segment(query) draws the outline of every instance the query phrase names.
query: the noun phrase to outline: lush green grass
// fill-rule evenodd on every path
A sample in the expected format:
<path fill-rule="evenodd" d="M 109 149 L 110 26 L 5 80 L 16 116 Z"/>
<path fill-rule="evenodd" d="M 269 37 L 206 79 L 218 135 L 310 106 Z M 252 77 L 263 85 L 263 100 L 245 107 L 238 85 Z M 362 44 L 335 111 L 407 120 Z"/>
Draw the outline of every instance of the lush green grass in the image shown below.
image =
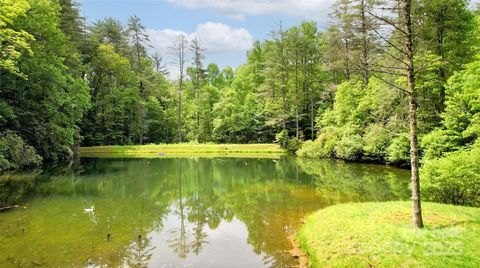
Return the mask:
<path fill-rule="evenodd" d="M 313 267 L 480 267 L 480 208 L 462 207 L 432 203 L 423 203 L 424 220 L 426 227 L 421 230 L 412 229 L 410 202 L 384 202 L 382 203 L 362 203 L 337 205 L 320 210 L 307 218 L 305 223 L 297 235 L 300 245 L 307 253 Z"/>
<path fill-rule="evenodd" d="M 250 156 L 263 157 L 277 157 L 286 152 L 283 151 L 277 144 L 198 144 L 185 143 L 181 144 L 163 144 L 157 145 L 153 144 L 149 145 L 121 146 L 108 146 L 82 147 L 80 150 L 81 155 L 86 157 L 93 156 L 97 157 L 106 156 L 137 157 L 159 157 L 161 153 L 165 157 L 190 155 L 195 156 L 201 155 L 210 156 L 241 156 L 246 157 Z"/>

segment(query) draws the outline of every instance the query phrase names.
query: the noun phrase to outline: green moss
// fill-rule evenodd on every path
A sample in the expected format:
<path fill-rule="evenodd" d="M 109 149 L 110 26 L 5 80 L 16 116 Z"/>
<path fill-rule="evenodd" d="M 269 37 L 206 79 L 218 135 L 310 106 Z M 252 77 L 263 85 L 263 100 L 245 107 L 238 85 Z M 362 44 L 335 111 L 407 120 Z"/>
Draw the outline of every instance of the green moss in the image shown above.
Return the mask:
<path fill-rule="evenodd" d="M 426 227 L 420 231 L 412 228 L 410 202 L 385 202 L 383 203 L 362 203 L 337 205 L 323 209 L 308 217 L 305 224 L 298 233 L 298 239 L 301 246 L 308 254 L 313 267 L 476 267 L 480 266 L 480 209 L 430 203 L 423 203 L 424 220 Z"/>

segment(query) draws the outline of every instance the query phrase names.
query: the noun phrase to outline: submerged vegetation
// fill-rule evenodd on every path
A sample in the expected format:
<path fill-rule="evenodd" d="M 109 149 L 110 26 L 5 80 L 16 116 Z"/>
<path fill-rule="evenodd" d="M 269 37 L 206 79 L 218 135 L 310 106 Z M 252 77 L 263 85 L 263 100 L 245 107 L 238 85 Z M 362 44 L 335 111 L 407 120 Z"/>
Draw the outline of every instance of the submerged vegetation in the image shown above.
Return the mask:
<path fill-rule="evenodd" d="M 14 208 L 23 202 L 25 197 L 27 197 L 31 192 L 37 180 L 38 175 L 38 171 L 31 171 L 31 172 L 20 174 L 5 174 L 0 177 L 0 213 L 9 210 L 10 208 Z"/>

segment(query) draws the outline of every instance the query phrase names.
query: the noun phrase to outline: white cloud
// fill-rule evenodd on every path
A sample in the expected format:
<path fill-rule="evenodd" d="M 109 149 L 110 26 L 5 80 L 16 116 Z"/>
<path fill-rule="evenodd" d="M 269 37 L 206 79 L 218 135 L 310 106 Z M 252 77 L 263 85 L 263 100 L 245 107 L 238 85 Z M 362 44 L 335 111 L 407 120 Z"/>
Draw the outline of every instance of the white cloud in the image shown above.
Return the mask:
<path fill-rule="evenodd" d="M 187 39 L 190 40 L 193 38 L 193 35 L 180 31 L 169 29 L 158 30 L 156 29 L 147 29 L 146 32 L 149 36 L 150 40 L 150 44 L 153 48 L 153 50 L 158 52 L 162 54 L 166 54 L 172 45 L 174 41 L 179 35 L 183 35 L 187 36 Z"/>
<path fill-rule="evenodd" d="M 249 1 L 241 0 L 169 0 L 167 1 L 173 4 L 191 9 L 212 9 L 220 11 L 230 17 L 242 20 L 245 15 L 284 14 L 293 17 L 299 17 L 307 19 L 312 19 L 327 20 L 330 7 L 335 0 L 247 0 Z"/>
<path fill-rule="evenodd" d="M 197 26 L 196 35 L 207 51 L 216 52 L 234 52 L 246 51 L 250 49 L 254 41 L 253 37 L 247 30 L 243 28 L 233 29 L 229 26 L 225 24 L 208 22 Z"/>
<path fill-rule="evenodd" d="M 150 44 L 153 48 L 151 49 L 163 55 L 166 64 L 173 77 L 178 73 L 174 67 L 168 62 L 171 62 L 169 51 L 175 39 L 180 35 L 185 35 L 189 41 L 196 37 L 199 39 L 201 45 L 205 50 L 207 57 L 210 55 L 223 54 L 221 55 L 244 53 L 250 49 L 254 41 L 253 37 L 245 28 L 238 28 L 234 29 L 228 25 L 220 23 L 208 22 L 198 25 L 195 32 L 191 33 L 169 29 L 164 29 L 160 30 L 154 29 L 147 29 L 147 33 L 150 38 Z M 190 60 L 191 56 L 188 56 L 188 60 Z"/>
<path fill-rule="evenodd" d="M 244 28 L 233 29 L 228 25 L 220 23 L 207 22 L 198 25 L 195 32 L 191 33 L 169 29 L 158 30 L 154 29 L 147 29 L 147 33 L 150 38 L 150 44 L 156 51 L 165 52 L 171 47 L 174 40 L 180 35 L 185 35 L 188 41 L 190 41 L 196 36 L 199 40 L 203 48 L 206 49 L 206 53 L 210 54 L 230 52 L 244 52 L 250 49 L 254 41 L 253 36 Z"/>

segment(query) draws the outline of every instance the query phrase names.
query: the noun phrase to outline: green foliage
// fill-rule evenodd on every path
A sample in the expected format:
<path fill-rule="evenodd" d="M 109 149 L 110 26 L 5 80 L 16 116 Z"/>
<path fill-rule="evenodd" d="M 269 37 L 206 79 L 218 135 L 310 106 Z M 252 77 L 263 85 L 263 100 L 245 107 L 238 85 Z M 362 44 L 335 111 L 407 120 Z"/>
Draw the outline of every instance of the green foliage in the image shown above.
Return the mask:
<path fill-rule="evenodd" d="M 261 100 L 256 97 L 253 77 L 250 72 L 250 66 L 241 66 L 237 71 L 236 75 L 232 81 L 230 87 L 224 88 L 221 94 L 219 102 L 214 104 L 214 139 L 217 141 L 231 143 L 250 143 L 259 142 L 261 139 L 259 131 L 264 123 L 260 104 Z"/>
<path fill-rule="evenodd" d="M 16 169 L 30 167 L 39 165 L 41 163 L 42 159 L 37 153 L 33 147 L 25 143 L 25 141 L 19 136 L 13 132 L 7 131 L 7 132 L 0 134 L 0 172 L 12 169 Z"/>
<path fill-rule="evenodd" d="M 304 142 L 301 147 L 297 153 L 301 157 L 314 158 L 318 158 L 335 157 L 335 149 L 337 140 L 340 138 L 340 133 L 338 128 L 332 127 L 328 127 L 323 129 L 316 140 Z"/>
<path fill-rule="evenodd" d="M 340 84 L 337 88 L 332 109 L 324 109 L 318 120 L 319 134 L 315 143 L 306 143 L 302 146 L 314 146 L 321 151 L 314 153 L 311 148 L 299 151 L 302 156 L 312 155 L 314 157 L 334 157 L 347 160 L 386 161 L 387 151 L 392 142 L 392 132 L 403 132 L 405 127 L 398 120 L 402 112 L 396 109 L 399 99 L 397 92 L 383 85 L 375 79 L 371 79 L 368 87 L 364 87 L 362 83 L 349 81 Z M 404 158 L 393 161 L 397 164 L 404 164 Z"/>
<path fill-rule="evenodd" d="M 12 24 L 14 28 L 30 33 L 37 38 L 30 45 L 33 54 L 25 53 L 18 58 L 18 67 L 28 79 L 23 79 L 14 74 L 0 71 L 0 97 L 3 107 L 7 106 L 11 108 L 2 108 L 2 113 L 7 112 L 5 118 L 2 114 L 2 126 L 18 133 L 26 143 L 31 144 L 45 160 L 52 161 L 67 159 L 72 156 L 75 139 L 78 134 L 78 124 L 89 104 L 89 90 L 86 81 L 77 75 L 74 71 L 79 70 L 78 55 L 73 52 L 67 38 L 60 28 L 60 6 L 58 2 L 42 1 L 28 1 L 33 11 L 28 16 L 18 17 Z"/>
<path fill-rule="evenodd" d="M 428 200 L 452 204 L 457 205 L 480 206 L 480 145 L 476 147 L 446 154 L 443 158 L 430 160 L 425 163 L 421 170 L 422 180 L 422 190 Z"/>
<path fill-rule="evenodd" d="M 296 154 L 300 157 L 309 158 L 314 158 L 318 159 L 326 157 L 326 156 L 321 154 L 322 147 L 320 142 L 317 140 L 308 140 L 303 143 L 299 149 Z"/>
<path fill-rule="evenodd" d="M 446 106 L 443 123 L 446 129 L 450 129 L 459 132 L 466 143 L 473 141 L 479 134 L 471 130 L 478 128 L 478 127 L 480 108 L 480 72 L 480 55 L 477 56 L 477 60 L 467 65 L 464 70 L 455 74 L 449 81 L 447 85 L 447 97 Z"/>
<path fill-rule="evenodd" d="M 450 130 L 439 129 L 435 129 L 422 138 L 421 144 L 424 149 L 424 158 L 428 160 L 437 158 L 442 157 L 444 153 L 453 151 L 460 150 L 461 138 L 456 131 Z"/>
<path fill-rule="evenodd" d="M 410 157 L 410 141 L 407 134 L 403 134 L 398 136 L 394 138 L 389 146 L 388 145 L 387 152 L 387 161 L 394 164 L 399 165 L 409 165 Z"/>
<path fill-rule="evenodd" d="M 443 119 L 441 126 L 424 137 L 422 141 L 422 146 L 425 151 L 425 159 L 431 159 L 443 156 L 445 153 L 457 150 L 476 141 L 480 134 L 480 59 L 477 55 L 477 60 L 467 65 L 464 70 L 458 72 L 450 78 L 446 87 L 446 106 L 445 111 L 442 115 Z"/>
<path fill-rule="evenodd" d="M 277 134 L 275 138 L 276 138 L 276 142 L 280 145 L 280 147 L 284 149 L 288 148 L 289 140 L 289 135 L 287 130 L 282 130 L 281 132 Z"/>
<path fill-rule="evenodd" d="M 0 70 L 5 70 L 9 72 L 20 76 L 25 77 L 19 68 L 18 61 L 23 54 L 31 54 L 32 52 L 30 44 L 35 38 L 27 31 L 23 29 L 17 29 L 15 26 L 15 22 L 21 18 L 25 17 L 29 9 L 30 11 L 31 5 L 25 0 L 2 0 L 0 12 Z"/>
<path fill-rule="evenodd" d="M 363 142 L 363 149 L 364 159 L 373 160 L 379 159 L 384 160 L 386 156 L 386 151 L 390 143 L 391 138 L 387 131 L 383 125 L 379 123 L 375 123 L 370 125 L 365 129 L 365 133 L 362 138 Z"/>
<path fill-rule="evenodd" d="M 398 76 L 403 66 L 391 58 L 404 57 L 396 51 L 384 51 L 376 45 L 386 42 L 368 34 L 378 27 L 371 15 L 362 18 L 362 5 L 368 9 L 377 7 L 376 1 L 338 1 L 332 13 L 339 20 L 322 33 L 315 22 L 305 22 L 286 29 L 281 25 L 273 31 L 271 39 L 255 43 L 247 55 L 247 62 L 235 70 L 227 66 L 222 70 L 214 63 L 205 64 L 202 45 L 197 39 L 190 43 L 187 58 L 194 59 L 184 69 L 181 116 L 185 141 L 204 143 L 270 143 L 277 140 L 283 148 L 293 151 L 304 157 L 333 157 L 347 160 L 387 162 L 405 166 L 409 164 L 409 140 L 403 133 L 408 133 L 407 95 L 397 87 L 405 87 L 405 79 Z M 49 1 L 4 0 L 0 12 L 0 40 L 2 52 L 0 58 L 0 128 L 15 132 L 46 161 L 64 160 L 72 156 L 77 146 L 147 143 L 168 143 L 176 141 L 179 103 L 175 81 L 168 80 L 160 59 L 167 51 L 156 51 L 149 56 L 147 32 L 138 17 L 132 16 L 126 26 L 115 19 L 109 18 L 95 22 L 86 31 L 76 3 L 71 0 Z M 479 28 L 465 1 L 421 1 L 413 3 L 413 20 L 416 25 L 414 33 L 422 38 L 415 45 L 415 54 L 418 124 L 424 162 L 474 144 L 480 134 L 480 60 L 472 57 L 479 45 L 479 39 L 472 36 Z M 0 155 L 0 162 L 5 167 L 11 161 L 4 155 Z M 394 31 L 390 40 L 395 43 L 398 33 Z M 373 70 L 385 67 L 388 71 Z"/>
<path fill-rule="evenodd" d="M 128 59 L 116 53 L 113 45 L 101 44 L 97 48 L 91 63 L 91 81 L 90 85 L 93 89 L 92 96 L 92 106 L 83 121 L 82 128 L 82 132 L 85 144 L 127 144 L 132 142 L 139 135 L 136 129 L 138 122 L 138 113 L 139 93 L 135 86 L 135 75 L 131 72 L 130 63 Z"/>
<path fill-rule="evenodd" d="M 335 156 L 338 158 L 347 160 L 352 161 L 360 159 L 362 154 L 362 137 L 359 135 L 344 133 L 341 139 L 337 143 L 335 149 Z"/>
<path fill-rule="evenodd" d="M 290 152 L 294 153 L 298 150 L 299 144 L 298 140 L 295 137 L 291 138 L 290 137 L 287 130 L 282 130 L 282 131 L 278 133 L 275 137 L 276 139 L 276 143 L 278 143 L 282 149 L 284 149 Z"/>

